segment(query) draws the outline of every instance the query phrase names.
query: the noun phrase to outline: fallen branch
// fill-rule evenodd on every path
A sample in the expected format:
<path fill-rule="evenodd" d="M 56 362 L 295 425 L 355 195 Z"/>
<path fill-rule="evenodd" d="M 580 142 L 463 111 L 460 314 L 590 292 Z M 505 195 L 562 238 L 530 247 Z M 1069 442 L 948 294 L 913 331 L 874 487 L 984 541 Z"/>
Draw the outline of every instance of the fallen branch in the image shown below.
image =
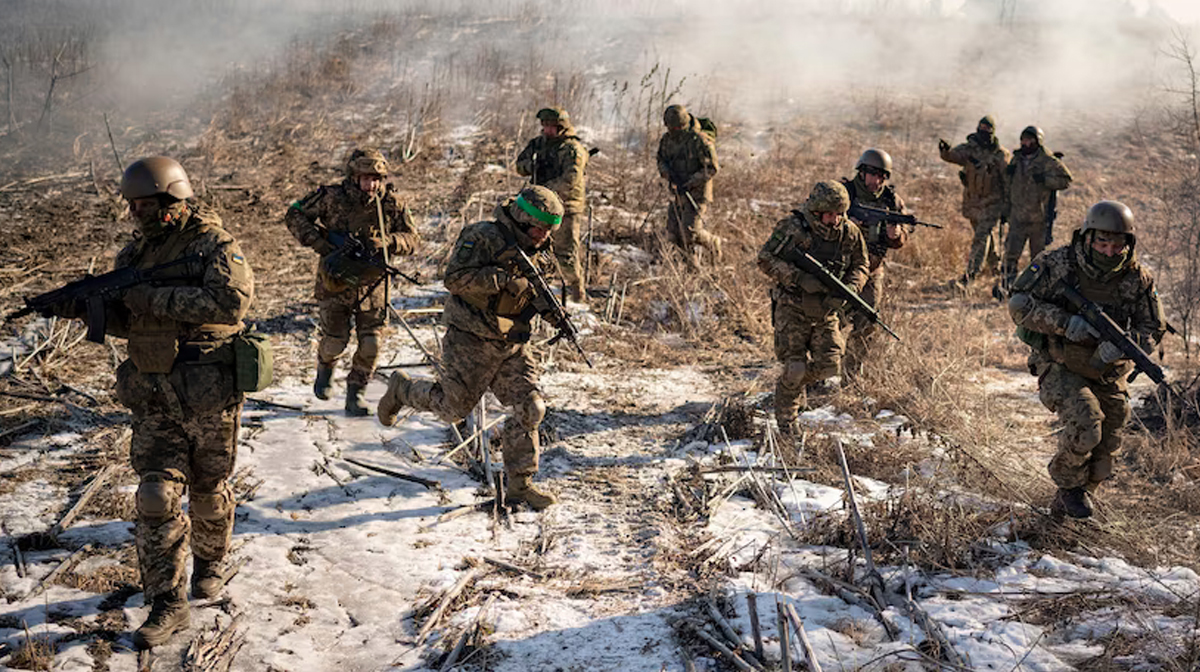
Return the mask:
<path fill-rule="evenodd" d="M 364 462 L 351 457 L 342 457 L 343 460 L 359 467 L 397 478 L 403 480 L 419 484 L 429 489 L 441 490 L 442 487 L 439 481 L 427 479 L 402 473 L 394 470 Z"/>
<path fill-rule="evenodd" d="M 25 596 L 25 600 L 38 595 L 45 591 L 60 576 L 75 565 L 82 557 L 86 553 L 91 551 L 92 545 L 88 544 L 73 552 L 39 582 L 39 584 Z"/>
<path fill-rule="evenodd" d="M 197 636 L 189 645 L 182 669 L 188 672 L 225 672 L 230 669 L 234 658 L 245 642 L 245 634 L 237 631 L 243 615 L 239 614 L 218 634 L 210 639 L 206 639 L 203 633 Z"/>
<path fill-rule="evenodd" d="M 54 539 L 72 524 L 86 505 L 94 496 L 112 475 L 116 473 L 121 467 L 117 464 L 108 464 L 94 477 L 76 501 L 50 529 L 49 536 Z"/>
<path fill-rule="evenodd" d="M 469 436 L 465 438 L 460 438 L 460 442 L 456 446 L 439 456 L 434 463 L 435 466 L 441 464 L 444 460 L 448 459 L 461 449 L 471 444 L 479 436 L 507 418 L 507 415 L 500 415 L 477 429 Z"/>
<path fill-rule="evenodd" d="M 736 667 L 744 672 L 754 672 L 761 669 L 752 666 L 721 642 L 698 626 L 689 621 L 683 621 L 695 634 L 724 656 Z"/>
<path fill-rule="evenodd" d="M 482 559 L 486 562 L 496 567 L 517 573 L 526 575 L 539 580 L 543 579 L 544 575 L 501 560 L 484 556 Z"/>
<path fill-rule="evenodd" d="M 265 407 L 276 408 L 298 412 L 304 412 L 307 410 L 304 407 L 279 403 L 262 399 L 250 397 L 246 397 L 244 401 Z"/>
<path fill-rule="evenodd" d="M 484 573 L 479 567 L 472 567 L 448 590 L 444 593 L 437 607 L 425 622 L 417 636 L 416 645 L 420 646 L 447 610 L 451 602 L 461 594 L 467 587 Z"/>
<path fill-rule="evenodd" d="M 794 607 L 791 603 L 786 603 L 786 613 L 794 628 L 800 641 L 802 649 L 811 672 L 822 672 L 822 669 L 816 657 L 815 653 L 804 629 L 803 624 L 799 616 Z"/>

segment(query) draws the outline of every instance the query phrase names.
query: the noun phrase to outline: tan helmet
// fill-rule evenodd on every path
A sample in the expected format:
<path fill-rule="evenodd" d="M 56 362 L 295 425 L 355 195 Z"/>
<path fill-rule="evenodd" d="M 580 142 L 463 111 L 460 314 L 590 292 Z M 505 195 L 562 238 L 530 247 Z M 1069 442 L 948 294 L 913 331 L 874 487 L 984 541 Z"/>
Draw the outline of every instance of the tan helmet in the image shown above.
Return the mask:
<path fill-rule="evenodd" d="M 847 189 L 838 181 L 818 181 L 813 187 L 806 202 L 807 209 L 812 212 L 834 212 L 840 214 L 846 213 L 850 206 L 850 199 Z"/>
<path fill-rule="evenodd" d="M 570 119 L 569 115 L 565 109 L 558 107 L 541 108 L 536 115 L 537 119 L 542 122 L 552 122 L 562 126 L 566 126 L 570 124 Z"/>
<path fill-rule="evenodd" d="M 373 149 L 356 149 L 351 153 L 346 166 L 347 176 L 353 179 L 361 175 L 377 175 L 381 177 L 386 177 L 388 173 L 388 163 L 381 151 Z"/>
<path fill-rule="evenodd" d="M 1044 142 L 1044 134 L 1041 128 L 1039 127 L 1031 125 L 1023 129 L 1020 135 L 1021 139 L 1028 137 L 1036 140 L 1037 145 L 1041 146 Z"/>
<path fill-rule="evenodd" d="M 1134 233 L 1134 221 L 1132 212 L 1129 207 L 1119 201 L 1103 200 L 1091 206 L 1088 211 L 1083 225 L 1080 230 L 1082 234 L 1091 231 L 1100 231 L 1124 234 L 1131 237 Z"/>
<path fill-rule="evenodd" d="M 682 128 L 687 126 L 690 119 L 690 115 L 684 106 L 679 104 L 674 104 L 667 107 L 663 114 L 663 121 L 666 126 Z"/>
<path fill-rule="evenodd" d="M 136 161 L 125 170 L 120 185 L 121 195 L 126 199 L 144 198 L 160 195 L 166 195 L 178 200 L 184 200 L 194 195 L 188 176 L 180 163 L 173 159 L 163 156 L 153 156 Z"/>
<path fill-rule="evenodd" d="M 551 190 L 539 184 L 522 189 L 513 201 L 513 207 L 509 208 L 510 213 L 518 222 L 544 229 L 553 230 L 561 224 L 565 210 L 560 198 Z"/>
<path fill-rule="evenodd" d="M 868 166 L 883 171 L 886 176 L 890 176 L 892 168 L 892 160 L 889 154 L 882 150 L 871 148 L 863 152 L 855 166 L 855 170 L 861 170 L 864 166 Z"/>
<path fill-rule="evenodd" d="M 996 128 L 996 123 L 994 117 L 989 114 L 981 118 L 976 126 L 987 126 L 994 132 Z"/>

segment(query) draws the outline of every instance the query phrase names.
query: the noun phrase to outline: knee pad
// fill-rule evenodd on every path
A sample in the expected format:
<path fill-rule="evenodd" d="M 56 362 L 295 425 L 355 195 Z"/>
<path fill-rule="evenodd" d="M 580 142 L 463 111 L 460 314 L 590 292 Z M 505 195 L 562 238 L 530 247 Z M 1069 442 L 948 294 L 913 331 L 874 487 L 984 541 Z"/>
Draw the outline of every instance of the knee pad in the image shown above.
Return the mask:
<path fill-rule="evenodd" d="M 222 483 L 217 490 L 210 492 L 197 492 L 193 490 L 189 496 L 189 511 L 193 517 L 203 520 L 222 520 L 226 518 L 233 505 L 232 494 L 227 483 Z"/>
<path fill-rule="evenodd" d="M 800 389 L 804 384 L 804 379 L 808 372 L 808 366 L 805 361 L 797 360 L 785 362 L 782 369 L 778 380 L 778 384 L 786 389 Z"/>
<path fill-rule="evenodd" d="M 332 362 L 336 360 L 345 350 L 349 342 L 348 338 L 337 337 L 326 334 L 320 340 L 318 348 L 318 355 L 321 361 Z"/>
<path fill-rule="evenodd" d="M 379 349 L 379 339 L 377 333 L 358 334 L 358 347 L 356 357 L 369 359 L 373 361 L 377 356 Z"/>
<path fill-rule="evenodd" d="M 539 393 L 535 391 L 515 406 L 513 416 L 517 423 L 521 427 L 528 430 L 534 429 L 541 423 L 545 416 L 546 412 L 546 407 L 544 401 Z"/>
<path fill-rule="evenodd" d="M 161 520 L 171 517 L 173 513 L 179 510 L 183 486 L 174 475 L 167 472 L 150 472 L 142 476 L 136 495 L 136 507 L 140 517 L 151 520 Z"/>

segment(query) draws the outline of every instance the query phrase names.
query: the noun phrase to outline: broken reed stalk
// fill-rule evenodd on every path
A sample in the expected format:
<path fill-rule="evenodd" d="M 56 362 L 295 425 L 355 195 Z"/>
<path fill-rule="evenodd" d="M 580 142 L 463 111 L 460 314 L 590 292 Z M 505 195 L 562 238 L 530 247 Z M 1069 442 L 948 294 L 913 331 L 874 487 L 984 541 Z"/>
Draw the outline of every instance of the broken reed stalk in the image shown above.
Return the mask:
<path fill-rule="evenodd" d="M 689 621 L 684 621 L 695 634 L 724 656 L 736 667 L 743 672 L 754 672 L 763 668 L 756 668 L 752 666 L 723 643 L 708 633 L 701 627 Z"/>
<path fill-rule="evenodd" d="M 442 487 L 439 481 L 427 479 L 402 473 L 394 470 L 364 462 L 353 458 L 343 456 L 341 459 L 351 464 L 392 477 L 422 485 L 428 489 L 441 490 Z"/>
<path fill-rule="evenodd" d="M 422 627 L 417 636 L 416 645 L 420 646 L 440 620 L 454 599 L 460 594 L 473 582 L 484 573 L 479 567 L 472 567 L 443 595 L 438 605 Z"/>
<path fill-rule="evenodd" d="M 822 672 L 822 669 L 816 657 L 815 653 L 804 629 L 803 624 L 799 616 L 794 607 L 791 603 L 786 603 L 786 610 L 787 616 L 796 632 L 807 663 L 811 672 Z"/>
<path fill-rule="evenodd" d="M 93 545 L 89 544 L 78 549 L 72 553 L 39 582 L 30 593 L 26 595 L 24 599 L 28 599 L 36 596 L 48 589 L 50 585 L 80 560 L 82 556 L 91 551 Z"/>
<path fill-rule="evenodd" d="M 493 427 L 507 418 L 507 416 L 502 414 L 476 429 L 470 436 L 463 438 L 458 434 L 457 429 L 454 425 L 451 425 L 457 435 L 459 442 L 456 446 L 439 456 L 433 464 L 435 467 L 451 457 L 460 450 L 471 444 L 480 434 L 489 430 Z"/>
<path fill-rule="evenodd" d="M 106 465 L 92 480 L 84 490 L 76 501 L 50 529 L 49 536 L 55 538 L 72 524 L 86 505 L 107 481 L 120 467 L 116 463 Z"/>
<path fill-rule="evenodd" d="M 777 629 L 779 636 L 781 651 L 781 666 L 783 670 L 791 672 L 792 668 L 790 638 L 786 620 L 784 606 L 781 602 L 776 602 L 776 607 Z"/>
<path fill-rule="evenodd" d="M 26 574 L 26 568 L 22 552 L 21 552 L 18 539 L 11 531 L 8 527 L 6 521 L 0 521 L 0 531 L 9 538 L 9 542 L 12 550 L 14 560 L 14 564 L 18 577 L 25 578 Z"/>
<path fill-rule="evenodd" d="M 757 595 L 753 592 L 748 592 L 746 598 L 748 613 L 750 618 L 752 634 L 755 647 L 755 655 L 760 661 L 765 660 L 763 643 L 758 611 L 757 610 Z"/>

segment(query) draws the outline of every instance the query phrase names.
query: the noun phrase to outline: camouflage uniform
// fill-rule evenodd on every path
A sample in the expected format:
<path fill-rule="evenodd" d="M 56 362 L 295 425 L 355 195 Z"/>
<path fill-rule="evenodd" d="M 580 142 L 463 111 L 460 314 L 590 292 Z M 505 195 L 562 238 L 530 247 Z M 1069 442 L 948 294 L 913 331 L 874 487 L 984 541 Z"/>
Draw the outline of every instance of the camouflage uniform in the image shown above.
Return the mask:
<path fill-rule="evenodd" d="M 554 266 L 547 252 L 537 252 L 521 223 L 514 218 L 519 211 L 514 198 L 495 208 L 493 221 L 476 222 L 462 229 L 448 262 L 444 282 L 450 293 L 442 318 L 447 328 L 443 343 L 442 365 L 438 381 L 413 380 L 395 373 L 379 406 L 380 421 L 390 425 L 398 408 L 406 406 L 433 413 L 450 424 L 465 418 L 490 388 L 501 403 L 514 409 L 501 430 L 505 470 L 508 475 L 510 497 L 514 482 L 527 484 L 538 469 L 538 427 L 545 415 L 545 404 L 538 386 L 538 369 L 529 344 L 532 318 L 550 309 L 538 301 L 535 291 L 516 269 L 516 246 L 526 251 L 544 274 Z M 521 191 L 542 190 L 562 212 L 554 193 L 538 186 Z"/>
<path fill-rule="evenodd" d="M 129 454 L 139 480 L 135 533 L 146 603 L 162 598 L 186 600 L 186 559 L 190 529 L 192 554 L 200 560 L 218 564 L 229 549 L 234 519 L 234 497 L 227 480 L 234 466 L 243 395 L 236 388 L 231 338 L 243 329 L 242 320 L 253 298 L 253 276 L 234 239 L 221 226 L 221 219 L 211 212 L 197 211 L 182 202 L 177 205 L 179 225 L 170 227 L 158 237 L 138 239 L 120 252 L 114 266 L 144 268 L 199 253 L 205 260 L 181 267 L 179 278 L 136 287 L 127 294 L 126 304 L 136 304 L 136 311 L 114 302 L 108 306 L 107 332 L 128 339 L 129 358 L 117 369 L 116 395 L 131 410 L 133 434 Z M 181 501 L 186 492 L 190 503 L 185 517 Z"/>
<path fill-rule="evenodd" d="M 868 270 L 866 243 L 858 227 L 845 217 L 829 232 L 812 213 L 829 207 L 828 202 L 836 198 L 845 199 L 842 213 L 849 204 L 849 199 L 836 181 L 817 183 L 806 205 L 778 223 L 758 256 L 758 267 L 776 283 L 771 292 L 775 353 L 782 366 L 775 392 L 775 411 L 780 430 L 786 434 L 794 433 L 797 410 L 806 404 L 805 387 L 810 384 L 837 375 L 846 342 L 839 326 L 839 315 L 845 302 L 831 293 L 818 279 L 786 259 L 793 250 L 805 251 L 855 291 L 860 291 L 867 280 Z"/>
<path fill-rule="evenodd" d="M 1048 467 L 1052 479 L 1061 490 L 1092 488 L 1112 475 L 1113 457 L 1120 448 L 1121 432 L 1130 414 L 1126 377 L 1135 365 L 1128 359 L 1119 359 L 1107 365 L 1096 359 L 1099 342 L 1090 336 L 1075 342 L 1065 336 L 1074 311 L 1062 294 L 1060 281 L 1076 288 L 1081 294 L 1098 305 L 1144 349 L 1151 349 L 1166 329 L 1162 309 L 1149 272 L 1138 264 L 1131 247 L 1127 261 L 1115 271 L 1101 271 L 1088 260 L 1089 248 L 1078 231 L 1071 244 L 1044 253 L 1037 257 L 1013 284 L 1009 307 L 1021 338 L 1031 345 L 1030 372 L 1038 376 L 1040 401 L 1051 411 L 1057 412 L 1062 423 L 1058 451 Z"/>
<path fill-rule="evenodd" d="M 721 239 L 704 228 L 704 218 L 713 195 L 712 179 L 719 170 L 715 149 L 715 141 L 701 129 L 698 119 L 689 113 L 681 106 L 672 105 L 663 116 L 671 121 L 683 122 L 681 130 L 669 130 L 661 137 L 657 154 L 658 173 L 671 184 L 672 196 L 668 209 L 667 231 L 669 239 L 683 250 L 689 260 L 693 259 L 696 245 L 704 247 L 715 257 L 721 256 Z"/>
<path fill-rule="evenodd" d="M 359 188 L 352 176 L 338 184 L 323 186 L 291 205 L 285 217 L 285 223 L 297 241 L 322 255 L 323 261 L 318 267 L 315 290 L 320 316 L 319 366 L 332 368 L 350 341 L 352 320 L 357 337 L 357 346 L 347 378 L 348 389 L 365 387 L 374 369 L 379 349 L 379 334 L 387 320 L 388 279 L 382 274 L 365 278 L 358 284 L 347 285 L 331 276 L 328 267 L 329 256 L 336 249 L 330 234 L 349 236 L 385 251 L 385 257 L 413 254 L 420 240 L 412 217 L 405 203 L 400 200 L 391 184 L 386 185 L 380 203 Z M 386 233 L 380 235 L 379 206 L 381 204 Z"/>
<path fill-rule="evenodd" d="M 959 176 L 963 184 L 962 214 L 971 222 L 974 231 L 964 280 L 971 280 L 986 270 L 995 273 L 999 258 L 996 230 L 1006 201 L 1005 169 L 1011 157 L 1008 151 L 1001 147 L 994 134 L 982 134 L 978 131 L 967 136 L 967 141 L 952 148 L 943 148 L 940 152 L 942 160 L 962 166 Z"/>
<path fill-rule="evenodd" d="M 1006 191 L 1008 199 L 1003 212 L 1010 224 L 1006 240 L 1002 264 L 1002 273 L 1006 284 L 1011 284 L 1017 274 L 1019 260 L 1027 240 L 1031 259 L 1041 253 L 1045 247 L 1046 213 L 1051 192 L 1066 189 L 1072 181 L 1072 176 L 1063 163 L 1049 152 L 1039 143 L 1031 154 L 1025 154 L 1019 149 L 1014 152 L 1006 170 Z"/>
<path fill-rule="evenodd" d="M 586 169 L 589 153 L 575 133 L 566 112 L 556 108 L 551 108 L 559 122 L 560 136 L 552 138 L 541 136 L 533 138 L 519 155 L 516 166 L 521 175 L 531 176 L 531 184 L 546 186 L 560 198 L 564 208 L 562 224 L 554 229 L 552 239 L 553 251 L 566 283 L 571 289 L 574 300 L 580 301 L 584 299 L 583 255 L 581 251 L 581 228 L 586 206 Z"/>

